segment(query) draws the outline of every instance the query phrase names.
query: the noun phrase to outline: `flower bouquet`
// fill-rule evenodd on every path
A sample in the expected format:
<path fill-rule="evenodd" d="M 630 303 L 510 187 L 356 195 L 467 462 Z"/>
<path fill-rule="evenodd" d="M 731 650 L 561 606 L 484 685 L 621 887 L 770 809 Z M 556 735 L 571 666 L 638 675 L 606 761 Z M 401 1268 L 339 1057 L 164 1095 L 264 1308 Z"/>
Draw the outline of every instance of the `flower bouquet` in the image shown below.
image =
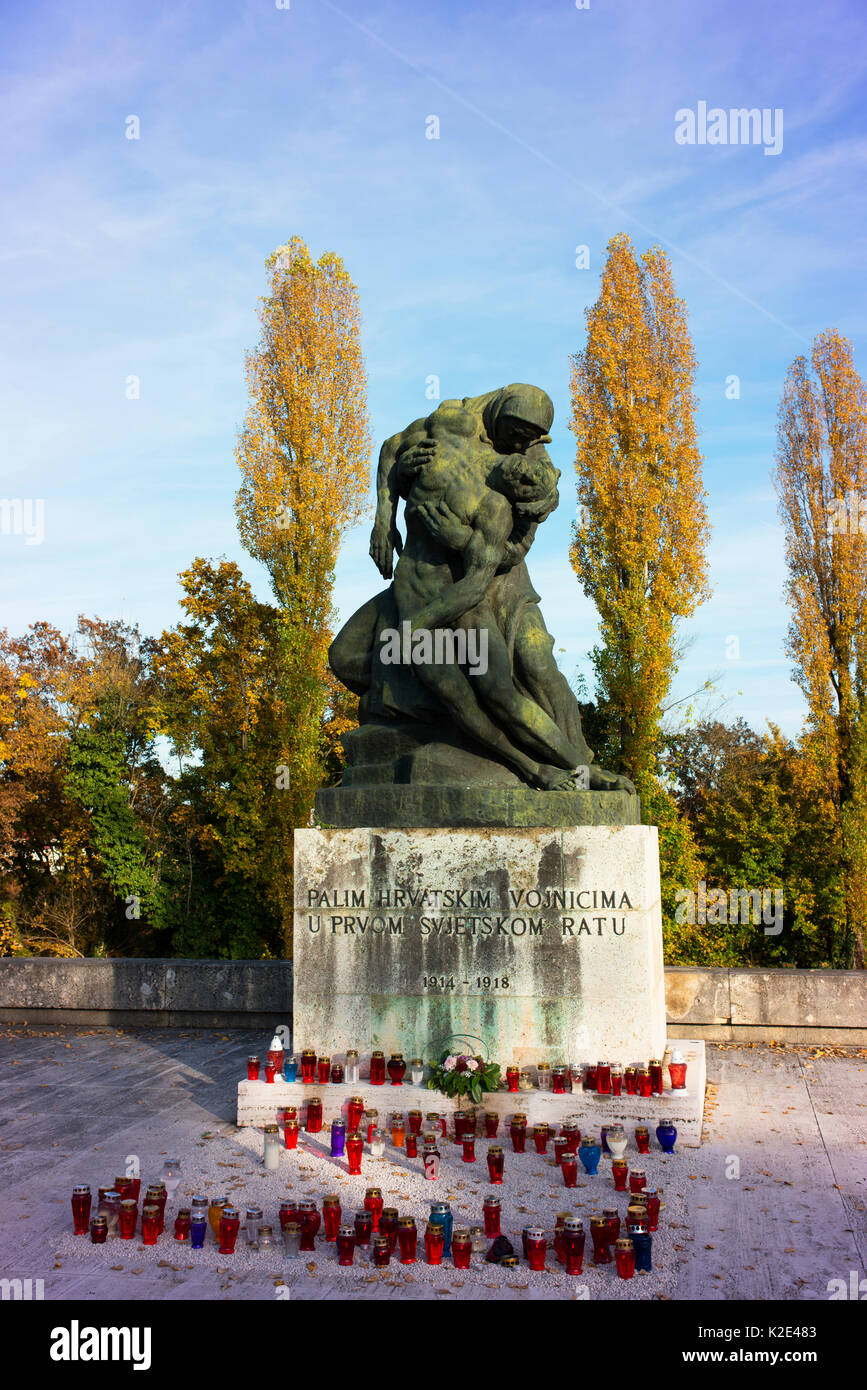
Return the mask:
<path fill-rule="evenodd" d="M 432 1063 L 432 1074 L 427 1083 L 428 1089 L 437 1090 L 450 1097 L 467 1096 L 476 1104 L 480 1103 L 484 1093 L 497 1089 L 500 1083 L 500 1069 L 498 1064 L 489 1062 L 480 1055 L 453 1054 L 444 1051 L 438 1063 Z"/>

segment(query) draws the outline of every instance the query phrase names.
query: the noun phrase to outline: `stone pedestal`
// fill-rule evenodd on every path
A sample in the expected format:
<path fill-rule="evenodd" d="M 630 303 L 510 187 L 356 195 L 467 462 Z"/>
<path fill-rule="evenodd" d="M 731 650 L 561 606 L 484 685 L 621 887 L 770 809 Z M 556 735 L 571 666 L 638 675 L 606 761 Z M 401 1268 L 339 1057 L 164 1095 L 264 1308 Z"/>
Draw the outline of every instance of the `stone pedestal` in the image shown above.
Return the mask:
<path fill-rule="evenodd" d="M 294 1046 L 332 1055 L 354 1046 L 364 1055 L 374 1048 L 432 1059 L 443 1049 L 486 1053 L 501 1064 L 609 1059 L 624 1063 L 662 1056 L 666 1041 L 657 832 L 654 827 L 627 824 L 524 829 L 303 829 L 295 831 Z"/>

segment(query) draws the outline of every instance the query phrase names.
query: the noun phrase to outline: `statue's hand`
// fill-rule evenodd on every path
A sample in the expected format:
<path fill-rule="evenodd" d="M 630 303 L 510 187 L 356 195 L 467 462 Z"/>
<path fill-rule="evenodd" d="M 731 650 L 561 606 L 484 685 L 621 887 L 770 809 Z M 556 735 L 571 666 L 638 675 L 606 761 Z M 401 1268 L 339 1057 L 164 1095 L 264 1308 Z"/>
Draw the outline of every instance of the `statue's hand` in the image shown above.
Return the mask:
<path fill-rule="evenodd" d="M 415 504 L 416 513 L 433 537 L 442 545 L 448 549 L 463 551 L 473 534 L 472 528 L 461 521 L 460 517 L 448 506 L 444 499 L 433 501 L 423 500 Z"/>
<path fill-rule="evenodd" d="M 400 453 L 398 464 L 401 477 L 403 479 L 416 477 L 423 467 L 432 461 L 437 449 L 437 441 L 428 439 L 421 439 Z"/>
<path fill-rule="evenodd" d="M 386 579 L 391 579 L 393 571 L 393 555 L 395 549 L 399 555 L 402 551 L 402 540 L 399 532 L 395 526 L 387 526 L 380 523 L 375 523 L 371 535 L 370 554 L 382 576 Z"/>

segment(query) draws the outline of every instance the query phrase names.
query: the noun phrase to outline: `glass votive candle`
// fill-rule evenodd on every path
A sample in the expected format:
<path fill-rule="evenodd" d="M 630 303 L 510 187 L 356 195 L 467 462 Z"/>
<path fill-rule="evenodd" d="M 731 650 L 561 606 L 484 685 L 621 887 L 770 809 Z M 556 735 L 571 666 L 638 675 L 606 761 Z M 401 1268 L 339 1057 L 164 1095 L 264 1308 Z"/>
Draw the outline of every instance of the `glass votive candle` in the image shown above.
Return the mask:
<path fill-rule="evenodd" d="M 536 1064 L 536 1081 L 537 1087 L 541 1090 L 550 1091 L 552 1087 L 552 1083 L 551 1066 L 546 1062 L 541 1062 Z"/>
<path fill-rule="evenodd" d="M 637 1193 L 642 1191 L 646 1186 L 646 1175 L 642 1170 L 634 1169 L 630 1172 L 629 1179 L 629 1189 L 631 1193 Z"/>
<path fill-rule="evenodd" d="M 424 1063 L 422 1058 L 416 1058 L 410 1060 L 410 1071 L 412 1084 L 415 1086 L 421 1086 L 424 1078 Z"/>
<path fill-rule="evenodd" d="M 383 1158 L 385 1151 L 385 1131 L 376 1127 L 373 1131 L 370 1143 L 370 1147 L 371 1155 L 375 1158 Z"/>
<path fill-rule="evenodd" d="M 405 1153 L 408 1158 L 416 1158 L 418 1155 L 418 1135 L 407 1133 L 405 1139 Z"/>
<path fill-rule="evenodd" d="M 536 1272 L 544 1272 L 547 1249 L 547 1242 L 543 1229 L 533 1228 L 528 1231 L 526 1240 L 527 1258 L 530 1270 Z"/>
<path fill-rule="evenodd" d="M 392 1114 L 390 1121 L 390 1127 L 392 1144 L 396 1147 L 400 1148 L 404 1147 L 406 1130 L 405 1122 L 402 1115 Z"/>
<path fill-rule="evenodd" d="M 612 1175 L 615 1191 L 627 1192 L 628 1165 L 625 1159 L 619 1158 L 612 1161 Z"/>
<path fill-rule="evenodd" d="M 391 1054 L 387 1065 L 387 1069 L 391 1084 L 397 1086 L 402 1085 L 403 1079 L 407 1069 L 407 1065 L 401 1053 Z"/>
<path fill-rule="evenodd" d="M 410 1216 L 403 1216 L 398 1218 L 397 1229 L 397 1237 L 400 1250 L 400 1264 L 411 1264 L 416 1262 L 417 1240 L 417 1227 L 415 1219 Z"/>
<path fill-rule="evenodd" d="M 568 1148 L 577 1155 L 578 1148 L 580 1143 L 581 1135 L 580 1127 L 576 1121 L 567 1119 L 561 1128 L 561 1134 L 566 1139 Z"/>
<path fill-rule="evenodd" d="M 602 1215 L 607 1224 L 610 1242 L 613 1243 L 619 1236 L 621 1223 L 619 1214 L 617 1210 L 613 1209 L 604 1209 Z"/>
<path fill-rule="evenodd" d="M 330 1070 L 330 1084 L 344 1084 L 345 1076 L 343 1064 L 332 1062 Z"/>
<path fill-rule="evenodd" d="M 527 1124 L 526 1121 L 520 1122 L 513 1119 L 510 1124 L 510 1136 L 514 1153 L 525 1153 Z"/>
<path fill-rule="evenodd" d="M 372 1262 L 375 1267 L 386 1267 L 390 1264 L 391 1254 L 390 1242 L 387 1236 L 375 1235 L 372 1240 Z"/>
<path fill-rule="evenodd" d="M 87 1235 L 90 1227 L 90 1214 L 92 1202 L 92 1197 L 89 1185 L 75 1185 L 72 1194 L 72 1206 L 74 1235 Z"/>
<path fill-rule="evenodd" d="M 272 1047 L 268 1049 L 266 1056 L 267 1062 L 274 1066 L 276 1072 L 282 1072 L 285 1054 L 282 1044 L 276 1048 Z"/>
<path fill-rule="evenodd" d="M 375 1085 L 384 1085 L 386 1078 L 386 1065 L 384 1053 L 381 1051 L 374 1051 L 371 1056 L 370 1067 L 370 1084 Z"/>
<path fill-rule="evenodd" d="M 609 1150 L 613 1158 L 621 1158 L 626 1151 L 627 1143 L 627 1137 L 624 1129 L 619 1126 L 609 1127 L 607 1133 L 607 1142 Z"/>
<path fill-rule="evenodd" d="M 383 1208 L 383 1197 L 380 1187 L 367 1187 L 362 1207 L 371 1213 L 372 1221 L 372 1231 L 378 1234 Z"/>
<path fill-rule="evenodd" d="M 547 1153 L 547 1145 L 550 1137 L 547 1123 L 542 1123 L 533 1125 L 533 1138 L 536 1151 L 539 1155 Z"/>
<path fill-rule="evenodd" d="M 673 1091 L 685 1091 L 687 1066 L 682 1053 L 677 1049 L 672 1052 L 669 1068 L 671 1087 Z"/>
<path fill-rule="evenodd" d="M 338 1262 L 339 1266 L 351 1266 L 354 1261 L 354 1256 L 357 1240 L 354 1226 L 344 1225 L 339 1228 L 337 1238 Z"/>
<path fill-rule="evenodd" d="M 336 1119 L 331 1122 L 330 1137 L 330 1152 L 332 1158 L 343 1157 L 345 1152 L 346 1135 L 347 1129 L 345 1120 L 341 1119 Z"/>
<path fill-rule="evenodd" d="M 441 1264 L 444 1251 L 445 1236 L 444 1229 L 441 1224 L 429 1221 L 426 1226 L 424 1239 L 426 1264 L 435 1266 Z"/>
<path fill-rule="evenodd" d="M 603 1264 L 612 1262 L 609 1248 L 610 1236 L 608 1223 L 604 1217 L 594 1216 L 591 1220 L 591 1237 L 593 1244 L 593 1261 L 595 1265 Z"/>
<path fill-rule="evenodd" d="M 141 1179 L 124 1176 L 115 1177 L 113 1188 L 120 1194 L 121 1200 L 130 1199 L 138 1202 L 140 1193 Z"/>
<path fill-rule="evenodd" d="M 262 1209 L 257 1207 L 248 1207 L 246 1210 L 245 1225 L 248 1244 L 255 1245 L 258 1238 L 258 1227 L 263 1219 Z M 299 1224 L 300 1230 L 300 1217 L 298 1211 L 297 1200 L 287 1199 L 280 1203 L 279 1214 L 279 1219 L 281 1231 L 289 1224 Z"/>
<path fill-rule="evenodd" d="M 430 1222 L 441 1225 L 444 1232 L 444 1254 L 448 1257 L 451 1251 L 452 1234 L 454 1226 L 454 1217 L 448 1202 L 433 1202 L 430 1208 Z"/>
<path fill-rule="evenodd" d="M 596 1092 L 596 1079 L 597 1081 L 596 1067 L 588 1062 L 584 1062 L 582 1070 L 582 1084 L 585 1091 L 591 1092 Z"/>
<path fill-rule="evenodd" d="M 368 1109 L 364 1111 L 362 1121 L 360 1128 L 363 1134 L 366 1132 L 366 1139 L 369 1144 L 372 1140 L 374 1132 L 379 1126 L 379 1113 L 377 1109 Z"/>
<path fill-rule="evenodd" d="M 485 1138 L 495 1138 L 498 1131 L 500 1117 L 497 1111 L 486 1111 L 484 1114 Z"/>
<path fill-rule="evenodd" d="M 433 1130 L 440 1137 L 444 1136 L 446 1131 L 442 1126 L 439 1112 L 427 1112 L 425 1117 L 426 1127 Z"/>
<path fill-rule="evenodd" d="M 569 1141 L 567 1137 L 561 1134 L 554 1139 L 554 1161 L 559 1166 L 564 1153 L 571 1152 Z"/>
<path fill-rule="evenodd" d="M 637 1071 L 635 1067 L 630 1065 L 625 1068 L 624 1073 L 624 1085 L 626 1094 L 631 1095 L 637 1094 Z"/>
<path fill-rule="evenodd" d="M 623 1071 L 621 1067 L 611 1067 L 611 1092 L 614 1097 L 621 1097 L 623 1086 Z"/>
<path fill-rule="evenodd" d="M 260 1250 L 266 1250 L 273 1247 L 275 1244 L 273 1229 L 270 1225 L 264 1224 L 259 1227 L 258 1238 L 258 1245 Z M 303 1249 L 303 1229 L 302 1232 L 302 1242 L 301 1249 Z"/>
<path fill-rule="evenodd" d="M 284 1141 L 286 1149 L 293 1150 L 297 1148 L 299 1129 L 299 1125 L 297 1120 L 292 1120 L 284 1122 Z"/>
<path fill-rule="evenodd" d="M 575 1188 L 577 1184 L 578 1164 L 578 1156 L 567 1149 L 563 1154 L 561 1159 L 560 1166 L 563 1177 L 564 1185 L 568 1188 Z"/>
<path fill-rule="evenodd" d="M 359 1175 L 361 1171 L 361 1166 L 363 1150 L 363 1141 L 358 1131 L 348 1135 L 345 1146 L 348 1171 L 350 1175 Z M 384 1150 L 384 1139 L 380 1149 L 380 1155 Z"/>
<path fill-rule="evenodd" d="M 379 1226 L 379 1233 L 388 1239 L 391 1253 L 395 1252 L 397 1241 L 397 1232 L 399 1216 L 397 1208 L 389 1207 L 384 1207 L 380 1217 Z"/>
<path fill-rule="evenodd" d="M 317 1058 L 315 1050 L 311 1049 L 304 1049 L 301 1054 L 301 1078 L 302 1084 L 314 1084 L 316 1077 L 316 1068 Z"/>
<path fill-rule="evenodd" d="M 564 1221 L 563 1228 L 562 1242 L 564 1255 L 565 1272 L 570 1275 L 580 1275 L 582 1271 L 585 1240 L 585 1232 L 581 1218 L 569 1217 Z"/>
<path fill-rule="evenodd" d="M 407 1118 L 407 1124 L 408 1132 L 415 1135 L 420 1135 L 423 1124 L 423 1111 L 416 1109 L 408 1111 Z"/>
<path fill-rule="evenodd" d="M 322 1131 L 323 1110 L 322 1099 L 319 1097 L 309 1096 L 306 1107 L 306 1129 L 308 1133 L 318 1133 Z"/>
<path fill-rule="evenodd" d="M 290 1083 L 296 1082 L 298 1074 L 298 1063 L 296 1058 L 287 1054 L 284 1059 L 282 1075 L 285 1082 Z"/>
<path fill-rule="evenodd" d="M 155 1245 L 158 1239 L 160 1223 L 159 1208 L 153 1204 L 143 1206 L 141 1227 L 143 1244 L 148 1245 Z"/>
<path fill-rule="evenodd" d="M 463 1109 L 457 1109 L 453 1115 L 455 1143 L 461 1143 L 469 1118 L 467 1112 Z"/>
<path fill-rule="evenodd" d="M 95 1216 L 90 1222 L 89 1228 L 91 1240 L 93 1244 L 102 1244 L 106 1242 L 108 1231 L 108 1222 L 105 1217 Z M 145 1243 L 156 1243 L 156 1235 L 153 1240 Z"/>
<path fill-rule="evenodd" d="M 472 1252 L 472 1239 L 468 1229 L 458 1229 L 453 1232 L 451 1243 L 451 1253 L 455 1269 L 465 1270 L 470 1268 Z"/>
<path fill-rule="evenodd" d="M 650 1098 L 652 1093 L 651 1084 L 651 1077 L 649 1068 L 643 1068 L 637 1072 L 637 1094 L 642 1098 Z"/>
<path fill-rule="evenodd" d="M 351 1096 L 347 1103 L 347 1130 L 350 1132 L 357 1130 L 361 1124 L 364 1111 L 364 1102 L 362 1097 L 358 1096 Z"/>
<path fill-rule="evenodd" d="M 299 1203 L 298 1207 L 301 1229 L 301 1251 L 315 1251 L 315 1238 L 320 1227 L 322 1218 L 316 1204 L 310 1200 Z M 260 1229 L 260 1245 L 261 1241 L 261 1227 Z"/>
<path fill-rule="evenodd" d="M 219 1254 L 233 1254 L 240 1224 L 240 1216 L 237 1209 L 228 1206 L 224 1209 L 220 1224 L 220 1235 Z"/>
<path fill-rule="evenodd" d="M 483 1202 L 484 1235 L 488 1238 L 493 1238 L 501 1234 L 501 1198 L 491 1195 L 487 1195 Z"/>
<path fill-rule="evenodd" d="M 621 1237 L 616 1240 L 614 1248 L 614 1256 L 618 1278 L 623 1279 L 630 1279 L 634 1276 L 635 1268 L 635 1255 L 633 1241 L 628 1237 Z"/>
<path fill-rule="evenodd" d="M 263 1159 L 265 1170 L 274 1171 L 279 1168 L 279 1159 L 282 1143 L 277 1125 L 266 1125 L 264 1129 L 263 1144 Z"/>
<path fill-rule="evenodd" d="M 661 1059 L 651 1059 L 649 1063 L 649 1070 L 651 1086 L 651 1094 L 655 1096 L 661 1096 L 663 1093 L 663 1067 Z"/>
<path fill-rule="evenodd" d="M 322 1210 L 322 1218 L 325 1237 L 327 1242 L 333 1243 L 336 1239 L 339 1228 L 341 1224 L 342 1210 L 339 1195 L 330 1194 L 323 1197 Z"/>
<path fill-rule="evenodd" d="M 598 1094 L 603 1095 L 611 1095 L 611 1064 L 607 1061 L 601 1061 L 597 1063 L 596 1074 L 596 1089 Z"/>
<path fill-rule="evenodd" d="M 355 1212 L 354 1224 L 356 1244 L 360 1246 L 368 1246 L 371 1238 L 373 1225 L 372 1213 L 367 1210 L 363 1209 Z"/>
<path fill-rule="evenodd" d="M 344 1069 L 346 1084 L 357 1085 L 359 1081 L 359 1055 L 357 1049 L 350 1049 L 346 1052 Z"/>
<path fill-rule="evenodd" d="M 266 1060 L 264 1067 L 264 1079 L 267 1084 L 273 1084 L 277 1070 L 276 1066 L 273 1062 Z"/>
<path fill-rule="evenodd" d="M 255 1081 L 259 1079 L 260 1067 L 260 1057 L 252 1055 L 247 1058 L 247 1078 L 251 1081 Z"/>
<path fill-rule="evenodd" d="M 639 1154 L 645 1154 L 649 1153 L 649 1146 L 650 1138 L 649 1129 L 645 1126 L 637 1126 L 634 1132 L 636 1147 Z"/>
<path fill-rule="evenodd" d="M 423 1164 L 424 1176 L 426 1180 L 435 1180 L 439 1177 L 441 1162 L 441 1155 L 436 1145 L 425 1145 L 423 1149 Z"/>
<path fill-rule="evenodd" d="M 136 1231 L 138 1213 L 137 1204 L 133 1199 L 121 1199 L 118 1223 L 118 1231 L 120 1238 L 128 1240 L 133 1239 Z M 177 1239 L 177 1221 L 175 1225 Z"/>
<path fill-rule="evenodd" d="M 573 1217 L 574 1213 L 570 1211 L 557 1213 L 555 1220 L 554 1239 L 553 1243 L 556 1260 L 562 1265 L 565 1261 L 565 1257 L 563 1245 L 563 1237 L 565 1221 Z"/>
<path fill-rule="evenodd" d="M 579 1145 L 578 1157 L 588 1176 L 593 1176 L 597 1174 L 599 1161 L 601 1156 L 601 1147 L 588 1136 L 583 1139 Z"/>
<path fill-rule="evenodd" d="M 669 1121 L 663 1121 L 656 1127 L 656 1137 L 664 1154 L 670 1154 L 674 1152 L 674 1148 L 677 1137 L 677 1130 L 675 1125 Z"/>
<path fill-rule="evenodd" d="M 120 1209 L 120 1195 L 113 1189 L 105 1190 L 99 1200 L 97 1214 L 106 1218 L 108 1225 L 108 1234 L 113 1237 L 117 1232 Z"/>
<path fill-rule="evenodd" d="M 473 1254 L 485 1253 L 487 1246 L 487 1241 L 485 1236 L 484 1227 L 476 1225 L 469 1228 Z"/>
<path fill-rule="evenodd" d="M 301 1241 L 301 1225 L 297 1222 L 288 1222 L 282 1229 L 282 1239 L 285 1258 L 293 1259 L 299 1256 Z"/>
<path fill-rule="evenodd" d="M 331 1061 L 330 1057 L 324 1056 L 320 1056 L 317 1061 L 317 1069 L 318 1081 L 320 1085 L 327 1085 L 330 1077 Z"/>
<path fill-rule="evenodd" d="M 632 1238 L 635 1254 L 635 1269 L 639 1272 L 652 1272 L 652 1237 L 648 1232 L 646 1228 L 637 1224 L 633 1229 Z"/>
<path fill-rule="evenodd" d="M 471 1163 L 475 1162 L 475 1136 L 465 1134 L 462 1139 L 462 1161 L 466 1163 Z"/>
<path fill-rule="evenodd" d="M 486 1156 L 490 1183 L 498 1185 L 503 1183 L 504 1165 L 504 1153 L 501 1145 L 490 1145 Z"/>
<path fill-rule="evenodd" d="M 661 1189 L 649 1191 L 645 1190 L 645 1194 L 647 1198 L 647 1205 L 648 1231 L 653 1232 L 657 1232 L 661 1203 Z"/>
<path fill-rule="evenodd" d="M 206 1231 L 209 1223 L 205 1212 L 201 1209 L 191 1210 L 190 1237 L 190 1244 L 192 1249 L 200 1249 L 204 1247 Z"/>
<path fill-rule="evenodd" d="M 180 1208 L 175 1218 L 173 1234 L 175 1240 L 182 1242 L 188 1242 L 190 1238 L 191 1220 L 191 1212 L 189 1208 Z"/>
<path fill-rule="evenodd" d="M 507 1066 L 506 1071 L 506 1080 L 508 1091 L 512 1093 L 517 1093 L 519 1089 L 520 1077 L 520 1069 L 516 1066 Z"/>

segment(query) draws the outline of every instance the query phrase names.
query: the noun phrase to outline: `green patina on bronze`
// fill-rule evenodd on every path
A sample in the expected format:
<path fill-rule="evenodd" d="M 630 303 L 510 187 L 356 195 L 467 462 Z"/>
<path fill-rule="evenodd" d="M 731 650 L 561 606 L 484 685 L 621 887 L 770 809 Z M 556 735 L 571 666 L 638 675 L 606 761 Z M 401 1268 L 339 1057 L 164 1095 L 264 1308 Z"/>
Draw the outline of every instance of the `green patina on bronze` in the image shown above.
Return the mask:
<path fill-rule="evenodd" d="M 538 527 L 558 505 L 558 473 L 545 450 L 554 413 L 550 397 L 536 386 L 514 384 L 481 396 L 442 402 L 433 413 L 385 441 L 380 453 L 371 555 L 390 586 L 363 605 L 339 632 L 328 654 L 335 676 L 360 697 L 360 727 L 344 739 L 348 765 L 340 787 L 318 792 L 316 816 L 332 826 L 525 826 L 638 823 L 639 802 L 629 781 L 596 766 L 582 733 L 579 703 L 553 657 L 553 639 L 545 627 L 525 561 Z M 405 542 L 396 527 L 399 500 L 404 500 Z M 436 633 L 450 634 L 445 646 L 436 646 Z M 392 578 L 394 551 L 400 556 Z"/>

